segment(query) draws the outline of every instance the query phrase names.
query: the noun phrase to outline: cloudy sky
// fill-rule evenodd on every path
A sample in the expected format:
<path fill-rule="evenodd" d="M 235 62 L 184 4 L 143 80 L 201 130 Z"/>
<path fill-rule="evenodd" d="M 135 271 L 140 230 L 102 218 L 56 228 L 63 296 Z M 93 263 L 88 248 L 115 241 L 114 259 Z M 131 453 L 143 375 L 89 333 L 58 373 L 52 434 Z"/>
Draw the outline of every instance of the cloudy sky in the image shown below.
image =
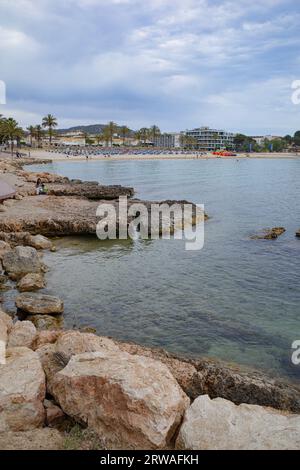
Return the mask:
<path fill-rule="evenodd" d="M 7 87 L 7 105 L 0 105 L 0 113 L 15 116 L 22 125 L 37 124 L 46 113 L 51 113 L 58 117 L 60 126 L 94 123 L 104 123 L 110 120 L 136 128 L 156 123 L 166 132 L 207 125 L 253 134 L 271 133 L 276 134 L 292 133 L 300 127 L 300 107 L 291 103 L 291 82 L 300 78 L 300 2 L 296 0 L 265 0 L 258 2 L 251 0 L 7 0 L 0 0 L 0 80 L 5 80 Z"/>

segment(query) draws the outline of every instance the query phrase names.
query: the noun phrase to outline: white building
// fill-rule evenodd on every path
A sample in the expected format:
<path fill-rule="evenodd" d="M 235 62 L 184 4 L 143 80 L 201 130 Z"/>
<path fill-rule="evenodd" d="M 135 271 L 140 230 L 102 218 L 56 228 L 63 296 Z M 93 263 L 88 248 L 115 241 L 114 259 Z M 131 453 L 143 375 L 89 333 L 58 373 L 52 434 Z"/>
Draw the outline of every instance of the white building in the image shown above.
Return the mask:
<path fill-rule="evenodd" d="M 235 134 L 222 130 L 212 129 L 208 127 L 201 127 L 190 130 L 185 131 L 186 136 L 191 137 L 197 140 L 197 149 L 205 151 L 213 151 L 226 148 L 232 148 L 234 145 L 234 140 Z"/>
<path fill-rule="evenodd" d="M 253 138 L 259 146 L 262 146 L 266 140 L 269 141 L 271 141 L 277 139 L 282 139 L 282 137 L 269 135 L 265 135 L 267 136 L 251 136 L 252 140 Z"/>
<path fill-rule="evenodd" d="M 170 148 L 180 148 L 181 144 L 180 143 L 180 138 L 181 134 L 179 133 L 165 133 L 155 137 L 154 141 L 154 145 L 157 147 Z"/>

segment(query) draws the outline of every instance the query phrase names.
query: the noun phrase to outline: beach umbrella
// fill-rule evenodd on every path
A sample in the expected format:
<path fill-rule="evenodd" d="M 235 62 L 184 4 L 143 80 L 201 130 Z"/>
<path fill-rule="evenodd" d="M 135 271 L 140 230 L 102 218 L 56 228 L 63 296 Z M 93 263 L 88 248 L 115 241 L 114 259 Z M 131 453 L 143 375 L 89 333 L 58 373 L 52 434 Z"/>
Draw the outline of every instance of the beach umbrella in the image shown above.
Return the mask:
<path fill-rule="evenodd" d="M 4 200 L 13 197 L 16 193 L 15 189 L 9 185 L 9 184 L 4 181 L 0 179 L 0 200 Z"/>

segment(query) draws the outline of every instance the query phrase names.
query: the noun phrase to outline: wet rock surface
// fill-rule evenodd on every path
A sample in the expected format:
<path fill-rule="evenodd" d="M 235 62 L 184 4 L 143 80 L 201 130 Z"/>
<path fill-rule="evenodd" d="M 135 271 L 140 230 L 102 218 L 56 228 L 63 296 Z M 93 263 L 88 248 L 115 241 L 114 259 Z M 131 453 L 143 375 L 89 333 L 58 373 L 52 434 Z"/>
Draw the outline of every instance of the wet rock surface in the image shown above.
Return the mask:
<path fill-rule="evenodd" d="M 16 299 L 16 307 L 23 312 L 33 315 L 33 314 L 42 315 L 40 314 L 51 315 L 57 315 L 62 313 L 64 308 L 63 303 L 59 298 L 52 296 L 42 294 L 32 293 L 25 293 L 19 295 Z"/>

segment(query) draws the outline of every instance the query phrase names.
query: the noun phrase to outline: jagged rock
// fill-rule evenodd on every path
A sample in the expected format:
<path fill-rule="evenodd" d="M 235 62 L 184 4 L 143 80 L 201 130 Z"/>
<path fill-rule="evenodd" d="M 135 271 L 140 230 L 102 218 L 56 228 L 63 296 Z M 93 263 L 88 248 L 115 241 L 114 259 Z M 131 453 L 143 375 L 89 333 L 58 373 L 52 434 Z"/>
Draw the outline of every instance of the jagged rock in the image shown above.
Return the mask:
<path fill-rule="evenodd" d="M 47 451 L 52 450 L 62 450 L 64 445 L 64 434 L 55 429 L 45 428 L 41 429 L 35 429 L 30 431 L 22 432 L 10 432 L 0 433 L 0 450 L 23 450 L 27 451 L 34 450 L 43 450 Z"/>
<path fill-rule="evenodd" d="M 189 400 L 165 365 L 152 359 L 119 351 L 103 350 L 100 352 L 86 353 L 73 356 L 66 367 L 52 376 L 51 383 L 51 390 L 54 397 L 66 414 L 85 423 L 100 435 L 105 436 L 105 440 L 112 449 L 162 449 L 169 445 L 176 432 L 185 411 L 189 405 Z"/>
<path fill-rule="evenodd" d="M 27 314 L 26 319 L 30 321 L 36 326 L 37 330 L 61 330 L 63 326 L 63 316 L 61 315 L 57 316 L 53 316 L 47 315 L 43 314 L 45 315 L 28 315 Z"/>
<path fill-rule="evenodd" d="M 111 340 L 105 337 L 99 337 L 94 334 L 90 333 L 81 333 L 78 331 L 67 331 L 59 336 L 58 340 L 56 344 L 56 351 L 70 357 L 73 355 L 79 354 L 87 352 L 95 352 L 104 350 L 108 350 L 115 351 L 119 349 L 117 345 Z"/>
<path fill-rule="evenodd" d="M 272 407 L 277 409 L 290 411 L 296 413 L 300 413 L 300 389 L 297 387 L 253 370 L 243 369 L 237 365 L 230 365 L 217 361 L 203 359 L 199 360 L 190 360 L 198 371 L 198 375 L 194 379 L 194 390 L 195 395 L 191 397 L 196 399 L 196 396 L 207 394 L 212 398 L 222 397 L 237 404 L 245 403 Z"/>
<path fill-rule="evenodd" d="M 45 395 L 45 375 L 38 357 L 36 353 L 27 348 L 22 347 L 7 349 L 6 354 L 6 365 L 0 365 L 0 432 L 13 431 L 24 431 L 37 428 L 43 425 L 45 417 L 45 412 L 43 402 Z"/>
<path fill-rule="evenodd" d="M 18 246 L 12 250 L 4 255 L 2 260 L 3 266 L 5 270 L 8 274 L 11 279 L 17 280 L 29 273 L 40 273 L 42 270 L 42 264 L 36 250 L 31 247 Z"/>
<path fill-rule="evenodd" d="M 1 309 L 0 310 L 0 322 L 1 322 L 5 325 L 6 325 L 8 333 L 10 332 L 13 325 L 13 321 L 10 315 L 9 315 Z"/>
<path fill-rule="evenodd" d="M 300 450 L 300 416 L 284 414 L 269 408 L 245 404 L 238 406 L 229 401 L 220 398 L 212 400 L 207 396 L 198 397 L 186 412 L 176 443 L 176 448 L 184 450 Z"/>
<path fill-rule="evenodd" d="M 32 348 L 37 334 L 37 331 L 35 327 L 32 322 L 28 321 L 17 321 L 13 326 L 10 332 L 8 340 L 8 348 L 23 347 Z"/>
<path fill-rule="evenodd" d="M 20 281 L 18 282 L 17 287 L 20 292 L 30 292 L 45 288 L 45 284 L 46 286 L 44 278 L 42 274 L 38 273 L 34 274 L 30 273 L 22 277 Z"/>
<path fill-rule="evenodd" d="M 24 293 L 19 295 L 16 299 L 15 303 L 17 308 L 23 312 L 33 315 L 34 314 L 44 314 L 57 315 L 62 313 L 64 308 L 63 303 L 59 298 L 53 296 L 41 294 L 33 293 Z"/>
<path fill-rule="evenodd" d="M 7 242 L 0 240 L 0 260 L 2 260 L 3 256 L 7 253 L 11 251 L 11 247 L 10 246 Z"/>
<path fill-rule="evenodd" d="M 88 199 L 101 200 L 101 199 L 106 200 L 118 199 L 120 196 L 124 196 L 131 197 L 134 195 L 134 190 L 133 188 L 118 186 L 120 185 L 112 186 L 102 186 L 95 182 L 74 182 L 76 183 L 60 184 L 50 184 L 48 187 L 48 194 L 56 196 L 74 196 L 83 197 Z"/>

